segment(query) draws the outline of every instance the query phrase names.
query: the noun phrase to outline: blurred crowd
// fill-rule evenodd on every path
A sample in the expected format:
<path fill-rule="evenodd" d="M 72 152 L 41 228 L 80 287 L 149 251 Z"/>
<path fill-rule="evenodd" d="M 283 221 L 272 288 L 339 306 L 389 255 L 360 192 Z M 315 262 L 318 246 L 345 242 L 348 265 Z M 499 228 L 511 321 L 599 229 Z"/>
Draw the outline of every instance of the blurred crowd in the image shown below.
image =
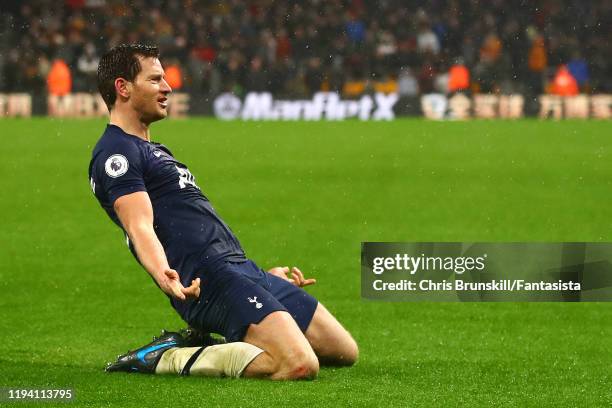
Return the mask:
<path fill-rule="evenodd" d="M 229 91 L 240 95 L 250 91 L 269 91 L 278 96 L 307 97 L 321 90 L 337 91 L 350 98 L 369 92 L 398 92 L 403 96 L 415 96 L 431 92 L 510 93 L 538 94 L 558 92 L 560 84 L 570 81 L 570 92 L 611 92 L 610 26 L 612 18 L 612 2 L 603 0 L 543 0 L 521 1 L 485 0 L 308 0 L 301 1 L 263 0 L 165 0 L 32 0 L 5 2 L 0 10 L 0 92 L 49 92 L 57 94 L 96 90 L 95 74 L 100 56 L 109 48 L 120 43 L 140 42 L 158 44 L 169 82 L 175 89 L 206 97 Z"/>

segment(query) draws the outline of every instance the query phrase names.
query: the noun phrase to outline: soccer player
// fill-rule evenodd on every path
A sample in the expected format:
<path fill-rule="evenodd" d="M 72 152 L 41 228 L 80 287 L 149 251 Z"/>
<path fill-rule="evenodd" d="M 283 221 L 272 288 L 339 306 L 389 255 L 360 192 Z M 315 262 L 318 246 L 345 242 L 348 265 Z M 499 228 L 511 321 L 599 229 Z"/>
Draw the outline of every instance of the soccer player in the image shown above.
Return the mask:
<path fill-rule="evenodd" d="M 110 112 L 110 122 L 93 150 L 89 171 L 90 183 L 94 194 L 112 221 L 124 231 L 129 249 L 159 287 L 170 299 L 171 305 L 190 326 L 201 332 L 223 334 L 229 343 L 191 348 L 178 333 L 167 333 L 152 343 L 121 357 L 112 367 L 117 370 L 164 373 L 240 376 L 289 379 L 315 378 L 320 364 L 351 365 L 357 360 L 358 348 L 352 337 L 321 303 L 300 288 L 315 281 L 306 279 L 298 269 L 274 268 L 267 273 L 246 257 L 238 240 L 201 191 L 187 166 L 177 160 L 166 146 L 150 141 L 150 124 L 166 117 L 170 92 L 156 47 L 141 45 L 121 45 L 112 49 L 101 58 L 98 69 L 98 88 Z"/>

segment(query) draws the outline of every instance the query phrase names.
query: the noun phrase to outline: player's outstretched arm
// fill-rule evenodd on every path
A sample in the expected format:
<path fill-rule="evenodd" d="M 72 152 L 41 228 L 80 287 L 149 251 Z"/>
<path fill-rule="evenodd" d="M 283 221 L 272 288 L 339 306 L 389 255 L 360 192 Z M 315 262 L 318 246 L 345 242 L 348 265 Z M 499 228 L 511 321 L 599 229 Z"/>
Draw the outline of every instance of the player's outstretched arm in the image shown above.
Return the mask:
<path fill-rule="evenodd" d="M 200 291 L 200 279 L 193 280 L 190 287 L 185 288 L 181 283 L 178 273 L 169 266 L 163 247 L 156 235 L 153 226 L 153 209 L 148 193 L 141 191 L 119 197 L 114 204 L 115 211 L 135 249 L 139 260 L 143 266 L 167 295 L 182 300 L 199 297 Z"/>
<path fill-rule="evenodd" d="M 312 278 L 308 279 L 305 279 L 303 274 L 299 268 L 295 267 L 291 267 L 291 279 L 288 275 L 289 271 L 289 267 L 285 266 L 286 267 L 276 267 L 272 268 L 267 272 L 287 281 L 299 287 L 302 287 L 314 284 L 316 283 L 316 279 Z"/>

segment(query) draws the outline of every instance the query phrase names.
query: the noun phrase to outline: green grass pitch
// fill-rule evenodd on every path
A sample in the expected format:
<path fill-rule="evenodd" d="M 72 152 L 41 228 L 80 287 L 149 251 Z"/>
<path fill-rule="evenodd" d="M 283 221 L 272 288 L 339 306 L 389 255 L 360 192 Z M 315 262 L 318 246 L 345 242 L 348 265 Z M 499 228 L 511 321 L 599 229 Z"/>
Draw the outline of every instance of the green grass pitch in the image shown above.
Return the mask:
<path fill-rule="evenodd" d="M 165 297 L 133 260 L 118 229 L 107 218 L 90 192 L 87 170 L 91 149 L 104 128 L 104 120 L 0 120 L 1 227 L 0 232 L 0 387 L 75 388 L 74 406 L 197 407 L 270 406 L 610 406 L 612 402 L 612 304 L 507 303 L 489 304 L 368 302 L 360 299 L 360 242 L 365 241 L 612 241 L 612 122 L 475 121 L 449 124 L 406 119 L 387 123 L 289 123 L 221 122 L 206 119 L 170 120 L 152 126 L 154 139 L 168 145 L 178 159 L 188 164 L 199 186 L 237 234 L 249 256 L 263 267 L 294 264 L 319 281 L 311 290 L 351 331 L 362 349 L 359 363 L 351 369 L 322 368 L 317 381 L 277 383 L 267 381 L 165 377 L 103 373 L 104 363 L 130 348 L 143 344 L 162 329 L 182 327 Z"/>

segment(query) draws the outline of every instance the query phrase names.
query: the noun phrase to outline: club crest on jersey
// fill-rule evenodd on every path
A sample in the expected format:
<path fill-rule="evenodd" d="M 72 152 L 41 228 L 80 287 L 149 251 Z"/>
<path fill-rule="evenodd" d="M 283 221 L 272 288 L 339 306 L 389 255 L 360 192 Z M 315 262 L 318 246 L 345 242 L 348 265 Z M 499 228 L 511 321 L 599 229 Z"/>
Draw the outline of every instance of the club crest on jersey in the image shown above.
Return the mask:
<path fill-rule="evenodd" d="M 107 159 L 105 163 L 105 171 L 107 175 L 113 178 L 119 177 L 123 175 L 127 172 L 129 166 L 128 162 L 124 155 L 119 154 L 114 154 Z"/>

